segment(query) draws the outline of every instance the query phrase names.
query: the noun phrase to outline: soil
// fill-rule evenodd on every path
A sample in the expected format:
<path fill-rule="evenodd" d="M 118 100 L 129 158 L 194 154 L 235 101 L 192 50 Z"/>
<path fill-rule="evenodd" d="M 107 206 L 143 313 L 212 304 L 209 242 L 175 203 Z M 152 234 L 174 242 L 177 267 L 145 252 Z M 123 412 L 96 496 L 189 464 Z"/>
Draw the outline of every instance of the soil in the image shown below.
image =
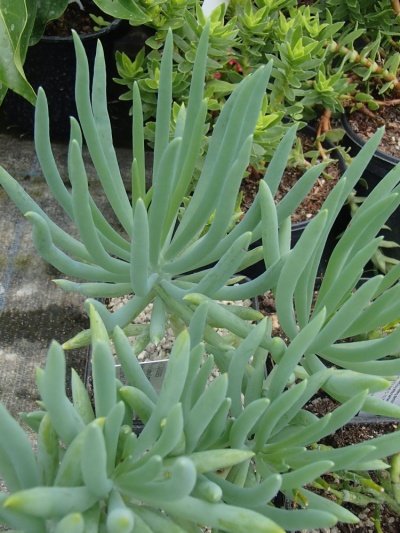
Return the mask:
<path fill-rule="evenodd" d="M 76 30 L 80 35 L 94 32 L 96 24 L 90 16 L 91 13 L 97 16 L 101 15 L 102 13 L 94 4 L 86 2 L 82 2 L 88 4 L 88 8 L 82 10 L 76 1 L 72 3 L 69 4 L 63 15 L 59 18 L 51 21 L 47 24 L 44 35 L 51 36 L 71 36 L 71 29 Z"/>
<path fill-rule="evenodd" d="M 359 110 L 354 112 L 347 116 L 348 122 L 356 134 L 366 141 L 375 133 L 378 128 L 385 126 L 385 132 L 383 136 L 381 144 L 379 146 L 379 150 L 394 157 L 400 159 L 400 106 L 382 106 L 376 111 L 363 111 Z"/>
<path fill-rule="evenodd" d="M 318 178 L 307 196 L 292 215 L 292 223 L 296 223 L 309 220 L 321 209 L 323 203 L 331 190 L 336 184 L 342 173 L 340 166 L 336 160 L 328 165 L 324 174 Z M 241 209 L 245 212 L 250 208 L 258 191 L 260 181 L 264 175 L 253 168 L 249 167 L 249 175 L 242 181 L 241 191 L 243 196 L 242 200 Z M 282 177 L 282 179 L 275 197 L 275 202 L 278 204 L 287 193 L 304 174 L 307 168 L 293 167 L 287 167 Z M 311 151 L 315 151 L 314 139 L 307 134 L 299 131 L 298 136 L 300 138 L 305 156 Z"/>

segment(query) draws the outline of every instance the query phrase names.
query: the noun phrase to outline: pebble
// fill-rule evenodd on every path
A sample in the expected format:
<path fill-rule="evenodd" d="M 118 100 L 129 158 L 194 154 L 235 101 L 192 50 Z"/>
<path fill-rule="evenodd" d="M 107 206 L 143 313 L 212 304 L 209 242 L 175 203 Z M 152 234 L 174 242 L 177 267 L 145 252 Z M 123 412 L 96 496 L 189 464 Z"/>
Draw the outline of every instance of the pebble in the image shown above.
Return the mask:
<path fill-rule="evenodd" d="M 139 361 L 152 361 L 166 359 L 172 348 L 175 337 L 171 328 L 167 328 L 165 336 L 157 346 L 153 343 L 149 343 L 145 350 L 140 353 L 137 357 Z M 132 295 L 116 298 L 112 298 L 107 305 L 107 307 L 110 311 L 115 312 L 129 301 L 132 297 Z M 150 303 L 134 321 L 135 324 L 145 324 L 150 322 L 152 309 L 152 303 Z M 249 307 L 253 304 L 251 300 L 245 300 L 243 301 L 234 302 L 228 301 L 222 301 L 219 303 L 230 305 L 234 304 Z M 221 335 L 226 335 L 229 331 L 222 329 L 215 330 Z M 218 373 L 215 369 L 213 373 L 214 378 Z M 129 340 L 133 341 L 134 337 Z"/>

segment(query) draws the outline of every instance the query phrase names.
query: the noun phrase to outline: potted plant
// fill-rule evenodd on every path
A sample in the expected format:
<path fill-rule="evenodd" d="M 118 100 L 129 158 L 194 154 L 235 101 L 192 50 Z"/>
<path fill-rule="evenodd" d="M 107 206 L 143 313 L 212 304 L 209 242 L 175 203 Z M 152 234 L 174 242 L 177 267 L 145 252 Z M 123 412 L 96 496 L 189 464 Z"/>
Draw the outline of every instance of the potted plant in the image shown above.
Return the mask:
<path fill-rule="evenodd" d="M 343 23 L 324 19 L 318 10 L 303 6 L 296 6 L 293 0 L 272 2 L 267 8 L 249 0 L 243 3 L 225 2 L 208 15 L 212 21 L 210 33 L 211 44 L 207 66 L 206 81 L 209 111 L 208 118 L 210 132 L 223 104 L 238 82 L 267 61 L 273 59 L 269 97 L 263 108 L 263 115 L 258 124 L 252 155 L 253 164 L 268 162 L 277 144 L 288 127 L 288 123 L 303 123 L 319 116 L 325 106 L 334 112 L 343 112 L 343 96 L 348 92 L 347 84 L 340 71 L 334 76 L 328 76 L 325 71 L 326 57 L 326 44 L 338 35 Z M 116 57 L 120 78 L 115 80 L 130 90 L 120 98 L 131 100 L 132 83 L 137 80 L 144 99 L 145 118 L 148 122 L 145 132 L 146 138 L 151 142 L 154 138 L 154 123 L 159 66 L 168 27 L 174 28 L 174 101 L 187 102 L 189 81 L 196 48 L 205 18 L 203 11 L 189 2 L 180 5 L 179 9 L 171 9 L 167 2 L 156 3 L 143 18 L 143 14 L 149 5 L 135 1 L 130 12 L 120 11 L 121 18 L 129 18 L 131 25 L 147 24 L 156 31 L 146 42 L 150 50 L 146 54 L 144 49 L 135 56 L 119 52 Z M 114 5 L 106 0 L 99 0 L 98 4 L 109 13 L 116 11 Z M 328 131 L 328 136 L 337 141 L 337 133 Z"/>
<path fill-rule="evenodd" d="M 340 66 L 344 75 L 349 81 L 346 99 L 346 112 L 342 117 L 342 124 L 345 135 L 340 144 L 348 148 L 352 156 L 356 155 L 371 135 L 381 126 L 386 125 L 386 130 L 381 142 L 363 175 L 363 179 L 357 184 L 356 191 L 358 197 L 364 197 L 367 190 L 373 189 L 384 175 L 388 173 L 400 161 L 395 140 L 397 136 L 395 131 L 397 119 L 395 115 L 399 103 L 398 96 L 399 91 L 398 74 L 399 55 L 395 40 L 400 31 L 398 24 L 398 3 L 387 0 L 378 4 L 371 2 L 354 2 L 351 7 L 329 0 L 325 2 L 316 2 L 316 8 L 331 9 L 333 21 L 345 21 L 345 29 L 339 37 L 332 40 L 327 46 L 331 63 L 330 67 L 333 72 Z M 381 250 L 380 255 L 375 264 L 379 269 L 389 268 L 400 259 L 398 243 L 400 239 L 398 214 L 397 210 L 389 219 L 382 231 L 386 248 Z"/>
<path fill-rule="evenodd" d="M 50 155 L 46 103 L 43 91 L 39 91 L 36 113 L 36 139 L 38 155 L 47 178 L 54 181 L 49 185 L 67 212 L 74 217 L 86 244 L 79 244 L 71 237 L 64 238 L 60 232 L 51 230 L 56 246 L 62 244 L 76 259 L 71 262 L 63 252 L 59 253 L 47 239 L 48 231 L 43 224 L 41 209 L 31 201 L 18 203 L 23 212 L 32 211 L 31 219 L 38 230 L 38 244 L 43 254 L 68 275 L 86 270 L 89 283 L 78 286 L 67 280 L 59 282 L 68 290 L 79 290 L 91 297 L 118 295 L 133 291 L 136 296 L 124 309 L 108 319 L 104 307 L 100 312 L 111 332 L 116 323 L 124 327 L 153 299 L 162 300 L 160 319 L 161 323 L 164 306 L 169 307 L 172 293 L 200 288 L 206 294 L 217 293 L 235 273 L 262 258 L 262 249 L 246 253 L 245 246 L 260 236 L 259 203 L 231 232 L 231 220 L 234 215 L 237 195 L 251 149 L 251 136 L 263 98 L 270 67 L 260 70 L 257 75 L 245 79 L 238 90 L 221 112 L 221 125 L 215 130 L 203 171 L 190 202 L 175 233 L 176 221 L 191 182 L 201 144 L 206 111 L 206 103 L 201 90 L 193 91 L 187 107 L 181 111 L 174 139 L 170 141 L 169 110 L 171 106 L 170 67 L 172 56 L 172 34 L 164 51 L 160 83 L 166 104 L 159 107 L 156 141 L 154 152 L 153 185 L 149 192 L 145 188 L 142 108 L 137 87 L 134 99 L 134 130 L 133 203 L 136 221 L 133 226 L 131 203 L 118 176 L 117 161 L 110 151 L 112 144 L 111 131 L 107 119 L 101 49 L 94 76 L 93 109 L 86 89 L 90 74 L 84 60 L 84 50 L 75 35 L 78 58 L 77 83 L 77 108 L 87 144 L 107 195 L 118 218 L 129 236 L 130 243 L 111 229 L 94 207 L 93 216 L 87 210 L 92 204 L 84 175 L 71 170 L 71 179 L 82 191 L 72 196 L 61 186 Z M 168 171 L 167 182 L 163 176 L 167 169 L 164 152 L 172 141 L 169 158 L 176 161 L 177 183 L 168 193 L 171 201 L 166 203 L 167 191 L 158 193 L 158 180 L 165 184 L 173 178 Z M 81 134 L 76 121 L 71 121 L 74 140 L 71 144 L 70 163 L 82 169 L 80 159 Z M 286 142 L 277 154 L 271 170 L 276 180 L 295 133 L 293 129 L 288 133 Z M 207 38 L 203 37 L 194 71 L 195 79 L 203 79 L 206 60 Z M 18 184 L 3 172 L 2 183 L 15 200 L 20 196 Z M 303 191 L 317 178 L 324 164 L 309 170 L 302 182 Z M 295 191 L 286 197 L 283 217 L 301 200 L 301 196 Z M 188 277 L 183 274 L 218 260 L 217 267 Z M 130 274 L 130 255 L 143 262 L 135 266 L 141 273 L 140 278 Z M 107 262 L 97 265 L 90 258 L 93 252 L 84 248 L 100 247 L 95 254 L 100 260 L 100 253 Z M 223 151 L 225 155 L 221 169 L 214 166 L 215 156 Z M 247 106 L 246 97 L 255 92 L 247 117 L 243 111 Z M 230 140 L 235 138 L 238 124 L 243 124 L 242 133 L 234 145 Z M 237 117 L 238 123 L 230 119 L 228 132 L 223 125 L 224 117 Z M 203 230 L 218 209 L 218 214 L 203 236 Z M 94 239 L 97 224 L 101 230 L 100 241 Z M 157 229 L 164 228 L 162 237 L 152 237 Z M 244 155 L 237 159 L 236 147 L 241 146 Z M 118 270 L 114 273 L 108 271 L 112 263 Z M 115 257 L 106 259 L 105 249 Z M 147 234 L 153 243 L 146 245 Z M 194 224 L 193 211 L 199 220 Z M 147 250 L 145 254 L 132 251 Z M 211 187 L 214 201 L 210 201 Z M 232 255 L 236 261 L 228 263 Z M 193 245 L 200 234 L 202 238 Z M 77 201 L 81 206 L 72 207 Z M 181 142 L 186 148 L 180 150 Z"/>
<path fill-rule="evenodd" d="M 394 117 L 390 118 L 390 114 L 394 115 L 398 102 L 398 94 L 400 86 L 397 81 L 399 56 L 395 40 L 399 33 L 398 19 L 399 7 L 396 1 L 386 0 L 378 5 L 371 1 L 361 2 L 356 1 L 350 6 L 340 4 L 332 0 L 325 2 L 315 2 L 316 9 L 321 8 L 321 13 L 327 8 L 331 8 L 331 15 L 334 21 L 345 21 L 345 29 L 337 39 L 326 44 L 329 51 L 330 67 L 334 73 L 340 64 L 344 74 L 349 81 L 347 95 L 344 101 L 347 113 L 342 121 L 353 153 L 357 153 L 360 147 L 369 137 L 371 133 L 387 122 L 388 130 L 376 154 L 369 166 L 369 170 L 381 177 L 398 161 L 395 144 L 390 141 L 390 130 L 396 121 Z M 382 154 L 387 149 L 388 159 Z M 350 122 L 354 125 L 353 129 Z"/>
<path fill-rule="evenodd" d="M 83 134 L 106 194 L 128 237 L 124 237 L 111 228 L 90 197 L 81 152 L 82 134 L 75 119 L 71 119 L 69 162 L 72 193 L 64 185 L 54 165 L 50 147 L 45 96 L 40 90 L 36 114 L 36 146 L 39 159 L 52 193 L 76 224 L 81 242 L 62 231 L 24 191 L 19 183 L 1 168 L 0 182 L 19 208 L 33 223 L 35 245 L 42 256 L 67 276 L 81 277 L 84 283 L 64 279 L 56 281 L 61 287 L 90 297 L 86 304 L 96 307 L 110 335 L 117 325 L 125 329 L 150 301 L 155 302 L 149 328 L 151 339 L 162 338 L 168 314 L 178 318 L 177 326 L 190 323 L 196 294 L 215 300 L 242 300 L 270 290 L 276 292 L 277 308 L 287 316 L 279 321 L 292 342 L 308 323 L 315 278 L 328 235 L 342 206 L 359 178 L 379 140 L 379 135 L 370 141 L 330 194 L 321 211 L 310 223 L 294 248 L 290 247 L 291 213 L 325 165 L 312 167 L 278 206 L 273 200 L 273 192 L 285 167 L 295 130 L 288 132 L 269 166 L 255 202 L 244 218 L 231 228 L 231 222 L 235 209 L 237 193 L 251 151 L 251 136 L 263 98 L 270 67 L 265 67 L 243 80 L 223 109 L 212 137 L 203 172 L 176 231 L 176 221 L 196 164 L 196 155 L 200 147 L 206 110 L 202 89 L 207 53 L 209 24 L 206 24 L 197 54 L 188 108 L 182 108 L 179 133 L 170 141 L 169 118 L 171 86 L 172 33 L 166 43 L 160 79 L 162 98 L 158 112 L 152 188 L 146 193 L 144 179 L 144 149 L 141 104 L 137 89 L 134 96 L 133 197 L 129 200 L 118 174 L 118 164 L 113 152 L 104 91 L 104 59 L 99 45 L 93 83 L 92 104 L 88 95 L 89 73 L 81 43 L 76 35 L 77 67 L 76 99 Z M 368 372 L 367 358 L 377 359 L 376 370 L 396 367 L 397 361 L 379 362 L 382 356 L 377 347 L 373 355 L 362 351 L 356 363 L 347 352 L 347 345 L 335 346 L 333 339 L 351 329 L 345 310 L 353 299 L 348 297 L 359 280 L 363 267 L 380 244 L 381 239 L 373 239 L 384 217 L 388 217 L 400 202 L 394 192 L 399 176 L 394 172 L 371 193 L 358 210 L 333 252 L 322 283 L 317 307 L 313 313 L 327 309 L 329 318 L 314 339 L 315 354 L 304 360 L 304 369 L 311 374 L 327 361 L 352 371 Z M 221 371 L 227 370 L 229 345 L 211 326 L 225 327 L 227 319 L 242 311 L 214 304 L 221 310 L 209 317 L 205 331 L 206 341 L 215 348 L 215 355 Z M 399 268 L 395 267 L 382 280 L 379 276 L 358 289 L 365 304 L 370 300 L 375 313 L 371 322 L 383 320 L 385 298 L 379 299 L 397 280 Z M 237 273 L 262 258 L 267 269 L 255 279 L 236 286 Z M 94 298 L 121 295 L 134 292 L 133 298 L 114 314 Z M 284 347 L 282 340 L 266 336 L 261 344 L 277 362 Z M 89 344 L 91 334 L 84 332 L 65 346 Z M 238 329 L 231 332 L 244 337 L 253 326 L 239 323 Z M 262 246 L 248 252 L 246 247 L 261 235 Z M 396 337 L 395 331 L 381 344 L 384 351 Z M 333 387 L 326 390 L 336 398 L 345 397 Z M 360 319 L 354 329 L 372 326 Z M 353 342 L 350 351 L 358 349 Z"/>
<path fill-rule="evenodd" d="M 27 3 L 23 0 L 19 0 L 9 7 L 6 3 L 0 8 L 4 25 L 4 33 L 7 45 L 3 54 L 3 63 L 0 69 L 0 80 L 2 84 L 0 92 L 0 103 L 5 98 L 3 109 L 9 125 L 21 127 L 24 132 L 33 132 L 34 107 L 36 100 L 36 92 L 39 86 L 45 87 L 52 112 L 51 121 L 54 135 L 61 137 L 69 130 L 69 115 L 76 115 L 73 90 L 75 70 L 75 58 L 71 27 L 76 28 L 84 44 L 91 68 L 94 60 L 97 40 L 101 40 L 104 47 L 109 69 L 114 63 L 112 41 L 119 21 L 111 20 L 106 22 L 101 19 L 92 20 L 90 15 L 101 14 L 96 6 L 88 0 L 78 1 L 59 0 L 55 2 L 46 2 L 38 1 Z M 13 91 L 6 95 L 9 88 Z"/>
<path fill-rule="evenodd" d="M 308 490 L 305 486 L 322 474 L 348 468 L 378 470 L 387 467 L 380 459 L 399 451 L 398 439 L 395 433 L 342 449 L 306 449 L 306 445 L 333 431 L 351 418 L 364 403 L 367 388 L 323 418 L 308 417 L 302 407 L 307 398 L 327 379 L 335 375 L 335 370 L 325 370 L 270 398 L 272 381 L 263 385 L 263 367 L 259 363 L 260 324 L 233 353 L 228 371 L 206 386 L 204 381 L 211 369 L 213 359 L 210 355 L 202 362 L 204 347 L 198 340 L 201 336 L 202 311 L 196 312 L 189 329 L 178 336 L 170 357 L 168 371 L 159 395 L 152 388 L 132 355 L 131 345 L 119 327 L 113 332 L 118 354 L 131 384 L 123 386 L 115 379 L 114 363 L 106 329 L 92 306 L 90 312 L 93 348 L 94 407 L 78 375 L 73 372 L 73 402 L 65 394 L 65 359 L 61 347 L 55 342 L 51 344 L 45 368 L 37 370 L 37 384 L 42 398 L 41 411 L 25 414 L 23 418 L 38 434 L 38 447 L 36 456 L 24 431 L 1 405 L 0 414 L 3 430 L 0 439 L 0 471 L 9 491 L 1 496 L 0 519 L 3 524 L 28 532 L 101 530 L 131 532 L 138 526 L 144 531 L 174 526 L 177 531 L 198 531 L 199 525 L 236 532 L 249 528 L 253 531 L 280 533 L 296 528 L 330 527 L 338 521 L 356 523 L 358 518 L 340 506 Z M 278 509 L 272 502 L 278 491 L 299 502 L 299 509 Z M 244 363 L 252 354 L 256 356 L 250 364 L 259 378 L 243 383 Z M 134 411 L 146 422 L 142 433 L 137 437 L 132 433 L 131 422 Z M 277 365 L 290 378 L 289 351 Z M 243 406 L 240 398 L 244 389 L 246 400 Z"/>
<path fill-rule="evenodd" d="M 223 3 L 219 8 L 209 13 L 211 22 L 209 58 L 206 71 L 206 94 L 209 98 L 206 129 L 193 180 L 197 179 L 203 164 L 211 132 L 222 107 L 236 85 L 244 77 L 248 75 L 269 58 L 274 59 L 268 91 L 254 133 L 248 178 L 243 179 L 241 190 L 244 198 L 241 207 L 244 212 L 253 199 L 246 192 L 258 187 L 252 185 L 257 178 L 264 175 L 267 166 L 279 142 L 289 127 L 295 122 L 302 129 L 306 123 L 301 119 L 311 120 L 324 105 L 341 106 L 339 89 L 330 87 L 331 79 L 323 86 L 317 83 L 311 85 L 309 78 L 317 75 L 318 69 L 322 67 L 325 51 L 321 43 L 339 29 L 340 23 L 333 26 L 319 21 L 309 8 L 289 9 L 293 2 L 284 5 L 280 2 L 273 2 L 267 11 L 253 2 L 246 2 L 243 6 L 236 3 Z M 144 48 L 135 56 L 118 51 L 116 55 L 120 78 L 114 80 L 130 89 L 120 98 L 131 101 L 133 84 L 137 81 L 144 103 L 143 108 L 145 119 L 145 138 L 152 147 L 154 142 L 154 122 L 160 63 L 167 29 L 170 24 L 174 29 L 173 91 L 174 104 L 171 119 L 171 130 L 174 130 L 179 112 L 179 104 L 188 100 L 189 83 L 195 50 L 205 21 L 204 11 L 196 8 L 190 3 L 180 5 L 179 9 L 171 10 L 165 2 L 153 7 L 158 16 L 144 20 L 132 6 L 130 23 L 134 25 L 143 23 L 152 27 L 156 33 L 147 40 L 147 54 Z M 296 142 L 284 176 L 295 171 L 293 167 L 308 170 L 310 159 L 314 165 L 317 156 L 306 159 Z M 320 139 L 314 128 L 313 139 L 322 159 L 328 161 L 334 147 L 330 139 Z M 292 224 L 294 244 L 308 220 L 303 219 L 301 225 Z M 115 6 L 103 1 L 101 7 L 115 14 Z M 307 42 L 308 47 L 313 49 L 313 60 L 305 53 L 303 45 Z M 288 45 L 286 33 L 289 25 L 293 34 L 293 42 Z M 294 57 L 290 47 L 300 46 L 302 51 Z M 142 15 L 145 5 L 139 2 L 134 5 Z M 330 188 L 328 186 L 317 193 L 321 196 Z M 119 14 L 123 18 L 129 15 L 125 10 Z M 327 135 L 335 139 L 335 132 L 330 131 Z M 244 272 L 251 276 L 255 267 Z M 301 85 L 303 89 L 293 92 L 294 88 Z M 333 157 L 341 159 L 341 155 L 335 152 Z M 349 218 L 344 215 L 345 221 L 341 226 L 345 226 Z M 301 40 L 296 46 L 295 36 Z M 282 189 L 286 186 L 281 179 Z M 289 48 L 283 53 L 284 46 Z M 259 269 L 264 268 L 260 262 Z"/>
<path fill-rule="evenodd" d="M 23 432 L 2 409 L 1 468 L 13 495 L 2 497 L 1 520 L 20 529 L 46 531 L 46 524 L 61 531 L 73 527 L 84 529 L 88 523 L 107 523 L 111 531 L 133 530 L 133 521 L 164 525 L 174 521 L 181 529 L 197 531 L 199 523 L 236 532 L 246 526 L 253 530 L 279 532 L 296 528 L 329 527 L 338 521 L 358 520 L 339 506 L 308 491 L 304 486 L 325 472 L 341 469 L 378 469 L 386 467 L 380 459 L 399 452 L 398 435 L 390 435 L 343 450 L 311 450 L 306 448 L 349 421 L 360 409 L 379 415 L 400 417 L 400 408 L 369 396 L 367 392 L 383 390 L 391 384 L 387 377 L 400 372 L 400 360 L 391 356 L 397 348 L 400 328 L 383 338 L 349 343 L 346 339 L 399 318 L 398 288 L 399 266 L 355 289 L 365 264 L 381 242 L 375 233 L 400 201 L 395 192 L 400 176 L 393 171 L 363 202 L 330 259 L 314 311 L 310 309 L 320 257 L 332 224 L 379 142 L 379 133 L 366 145 L 328 197 L 323 209 L 310 223 L 294 248 L 290 249 L 290 213 L 322 166 L 309 172 L 289 198 L 275 206 L 270 184 L 278 181 L 296 132 L 290 130 L 271 162 L 251 211 L 231 229 L 230 224 L 242 175 L 249 162 L 252 134 L 263 99 L 270 67 L 265 67 L 243 80 L 223 108 L 212 137 L 202 173 L 177 231 L 174 223 L 195 167 L 208 105 L 202 100 L 209 27 L 207 23 L 199 44 L 188 105 L 181 112 L 174 138 L 170 140 L 172 33 L 168 36 L 162 61 L 152 188 L 147 193 L 144 184 L 143 120 L 137 86 L 134 90 L 134 146 L 132 204 L 128 199 L 118 172 L 106 110 L 104 58 L 99 44 L 94 73 L 92 103 L 88 97 L 89 74 L 81 41 L 74 36 L 77 56 L 76 99 L 82 130 L 72 118 L 69 160 L 72 193 L 61 182 L 51 154 L 45 96 L 40 90 L 36 113 L 36 149 L 50 188 L 64 209 L 75 220 L 81 242 L 58 228 L 13 178 L 1 169 L 0 184 L 33 223 L 35 244 L 43 257 L 69 276 L 79 277 L 87 282 L 58 281 L 61 286 L 94 297 L 136 293 L 122 310 L 110 315 L 96 299 L 86 300 L 92 326 L 75 343 L 93 342 L 93 373 L 96 409 L 95 420 L 82 384 L 75 378 L 73 405 L 66 398 L 63 386 L 65 377 L 62 348 L 53 344 L 45 371 L 38 371 L 37 382 L 46 409 L 25 418 L 40 434 L 39 472 Z M 156 395 L 142 373 L 123 331 L 149 300 L 155 301 L 148 331 L 156 341 L 163 333 L 167 313 L 175 317 L 177 339 L 160 396 Z M 291 343 L 272 337 L 268 318 L 254 325 L 242 319 L 240 307 L 219 305 L 218 299 L 240 300 L 270 290 L 274 292 L 279 320 Z M 127 239 L 113 230 L 90 198 L 81 153 L 83 135 L 113 209 L 125 228 Z M 334 412 L 320 419 L 304 410 L 306 402 L 321 388 L 341 404 Z M 257 279 L 234 286 L 237 270 L 263 256 L 267 269 Z M 114 362 L 107 343 L 110 335 L 117 347 L 118 358 L 131 385 L 122 388 L 115 380 Z M 284 510 L 269 504 L 279 491 L 301 503 L 302 510 Z M 146 426 L 137 439 L 125 425 L 130 426 L 132 411 L 139 413 Z M 203 387 L 214 359 L 222 375 L 208 387 Z M 261 233 L 262 249 L 246 252 L 247 245 Z M 184 272 L 205 265 L 216 259 L 216 265 L 190 276 Z M 205 452 L 212 465 L 201 466 L 195 453 Z M 271 358 L 273 370 L 265 377 L 266 359 Z M 229 336 L 215 330 L 217 326 L 228 329 Z M 203 352 L 213 353 L 202 366 Z"/>
<path fill-rule="evenodd" d="M 27 80 L 21 68 L 25 60 L 28 46 L 36 44 L 42 36 L 48 22 L 61 16 L 64 12 L 70 2 L 69 0 L 59 0 L 58 2 L 54 2 L 52 6 L 43 2 L 35 2 L 28 4 L 24 1 L 14 3 L 13 11 L 8 4 L 4 3 L 1 8 L 5 39 L 6 44 L 3 59 L 3 63 L 1 71 L 1 79 L 2 85 L 0 95 L 0 101 L 2 101 L 9 88 L 20 94 L 34 105 L 36 98 L 35 92 Z M 15 17 L 15 10 L 17 14 Z"/>
<path fill-rule="evenodd" d="M 342 100 L 348 84 L 340 71 L 332 77 L 323 75 L 327 53 L 325 45 L 343 26 L 340 22 L 333 24 L 308 7 L 295 7 L 293 2 L 274 2 L 266 8 L 254 2 L 248 1 L 244 3 L 225 3 L 210 14 L 211 23 L 210 36 L 211 43 L 206 73 L 206 94 L 209 98 L 208 103 L 207 126 L 197 164 L 197 175 L 201 170 L 210 134 L 222 107 L 236 85 L 268 59 L 273 60 L 268 96 L 264 102 L 254 135 L 249 170 L 249 178 L 243 180 L 242 188 L 244 196 L 256 178 L 263 175 L 278 144 L 289 127 L 295 123 L 301 131 L 305 124 L 318 116 L 326 107 L 335 112 L 343 112 Z M 133 83 L 137 82 L 144 102 L 145 128 L 145 138 L 152 147 L 154 140 L 154 122 L 160 62 L 167 28 L 170 23 L 174 29 L 173 97 L 175 101 L 170 126 L 175 128 L 180 103 L 187 101 L 190 76 L 195 51 L 205 18 L 202 10 L 195 9 L 190 3 L 179 8 L 186 11 L 185 17 L 181 13 L 171 22 L 169 18 L 174 15 L 165 4 L 157 4 L 158 16 L 153 20 L 148 20 L 144 23 L 152 26 L 156 33 L 146 41 L 148 48 L 146 53 L 144 48 L 136 56 L 128 55 L 121 51 L 116 54 L 119 77 L 114 81 L 128 87 L 129 91 L 120 97 L 131 101 Z M 315 151 L 319 151 L 321 160 L 328 160 L 332 152 L 332 140 L 338 140 L 338 131 L 321 132 L 314 129 Z M 288 165 L 288 172 L 294 172 L 293 167 L 299 167 L 299 162 L 305 171 L 309 165 L 296 143 Z M 297 226 L 293 225 L 294 243 L 307 221 Z M 136 18 L 132 8 L 131 24 L 140 24 L 143 18 Z M 251 200 L 241 204 L 245 210 Z M 139 1 L 135 6 L 145 8 Z M 100 2 L 103 8 L 107 2 Z"/>

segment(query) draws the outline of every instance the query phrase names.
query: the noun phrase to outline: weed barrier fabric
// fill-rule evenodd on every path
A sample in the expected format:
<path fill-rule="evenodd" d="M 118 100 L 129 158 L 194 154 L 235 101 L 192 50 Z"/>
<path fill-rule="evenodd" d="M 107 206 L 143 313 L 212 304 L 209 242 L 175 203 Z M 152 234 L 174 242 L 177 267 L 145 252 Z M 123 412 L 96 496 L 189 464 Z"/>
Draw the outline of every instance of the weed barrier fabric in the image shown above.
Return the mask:
<path fill-rule="evenodd" d="M 0 400 L 14 416 L 21 411 L 30 411 L 37 408 L 35 402 L 39 398 L 35 383 L 35 367 L 44 365 L 48 348 L 53 339 L 62 342 L 89 326 L 84 307 L 84 298 L 76 294 L 64 293 L 51 280 L 60 277 L 60 273 L 39 257 L 33 245 L 30 222 L 24 218 L 4 193 L 0 197 L 0 384 Z M 56 206 L 51 205 L 47 196 L 47 186 L 42 181 L 28 185 L 46 206 L 46 210 L 53 216 L 57 216 Z M 67 354 L 68 366 L 75 366 L 78 372 L 84 362 L 85 352 L 81 350 L 74 350 Z"/>
<path fill-rule="evenodd" d="M 33 246 L 31 224 L 17 209 L 0 186 L 0 400 L 14 416 L 23 411 L 31 411 L 37 409 L 38 394 L 35 383 L 35 367 L 44 365 L 49 345 L 53 339 L 62 343 L 90 325 L 84 308 L 84 297 L 73 293 L 66 293 L 51 281 L 65 276 L 41 258 Z M 74 233 L 71 221 L 51 195 L 41 172 L 32 140 L 13 136 L 0 131 L 0 164 L 14 177 L 20 181 L 24 188 L 39 204 L 49 216 L 68 232 Z M 67 351 L 67 391 L 71 366 L 83 377 L 87 349 Z M 93 168 L 88 165 L 87 171 L 91 182 L 91 192 L 97 204 L 107 214 L 107 206 Z M 67 146 L 59 144 L 54 146 L 54 154 L 62 176 L 68 188 L 67 173 Z M 129 162 L 129 154 L 125 151 L 120 159 Z"/>

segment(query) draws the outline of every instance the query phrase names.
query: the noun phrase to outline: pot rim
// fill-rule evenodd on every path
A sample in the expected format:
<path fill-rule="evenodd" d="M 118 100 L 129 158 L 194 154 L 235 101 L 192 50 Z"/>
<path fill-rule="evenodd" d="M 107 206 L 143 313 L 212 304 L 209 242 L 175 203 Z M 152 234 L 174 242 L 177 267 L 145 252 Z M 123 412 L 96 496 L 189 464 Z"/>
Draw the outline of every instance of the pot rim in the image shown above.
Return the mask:
<path fill-rule="evenodd" d="M 80 34 L 78 33 L 80 39 L 83 41 L 89 40 L 106 34 L 112 31 L 118 27 L 121 22 L 121 19 L 113 19 L 107 26 L 103 27 L 98 30 L 88 33 Z M 73 40 L 72 34 L 67 36 L 49 35 L 44 35 L 40 38 L 39 42 L 53 43 L 54 44 L 61 43 L 72 42 Z"/>
<path fill-rule="evenodd" d="M 350 139 L 361 149 L 366 143 L 352 128 L 349 123 L 347 118 L 347 114 L 343 113 L 340 118 L 343 128 Z M 376 149 L 373 156 L 381 159 L 390 164 L 395 165 L 400 162 L 400 158 L 396 158 L 396 157 L 386 153 L 379 149 Z"/>
<path fill-rule="evenodd" d="M 341 177 L 344 175 L 348 167 L 345 160 L 343 156 L 340 152 L 337 146 L 329 139 L 325 138 L 322 144 L 324 147 L 330 149 L 341 171 Z M 308 219 L 293 223 L 292 224 L 292 233 L 298 231 L 303 231 L 309 222 L 313 219 L 315 215 Z M 316 135 L 316 129 L 312 124 L 307 123 L 304 127 L 298 129 L 297 133 L 302 133 L 310 135 Z"/>

